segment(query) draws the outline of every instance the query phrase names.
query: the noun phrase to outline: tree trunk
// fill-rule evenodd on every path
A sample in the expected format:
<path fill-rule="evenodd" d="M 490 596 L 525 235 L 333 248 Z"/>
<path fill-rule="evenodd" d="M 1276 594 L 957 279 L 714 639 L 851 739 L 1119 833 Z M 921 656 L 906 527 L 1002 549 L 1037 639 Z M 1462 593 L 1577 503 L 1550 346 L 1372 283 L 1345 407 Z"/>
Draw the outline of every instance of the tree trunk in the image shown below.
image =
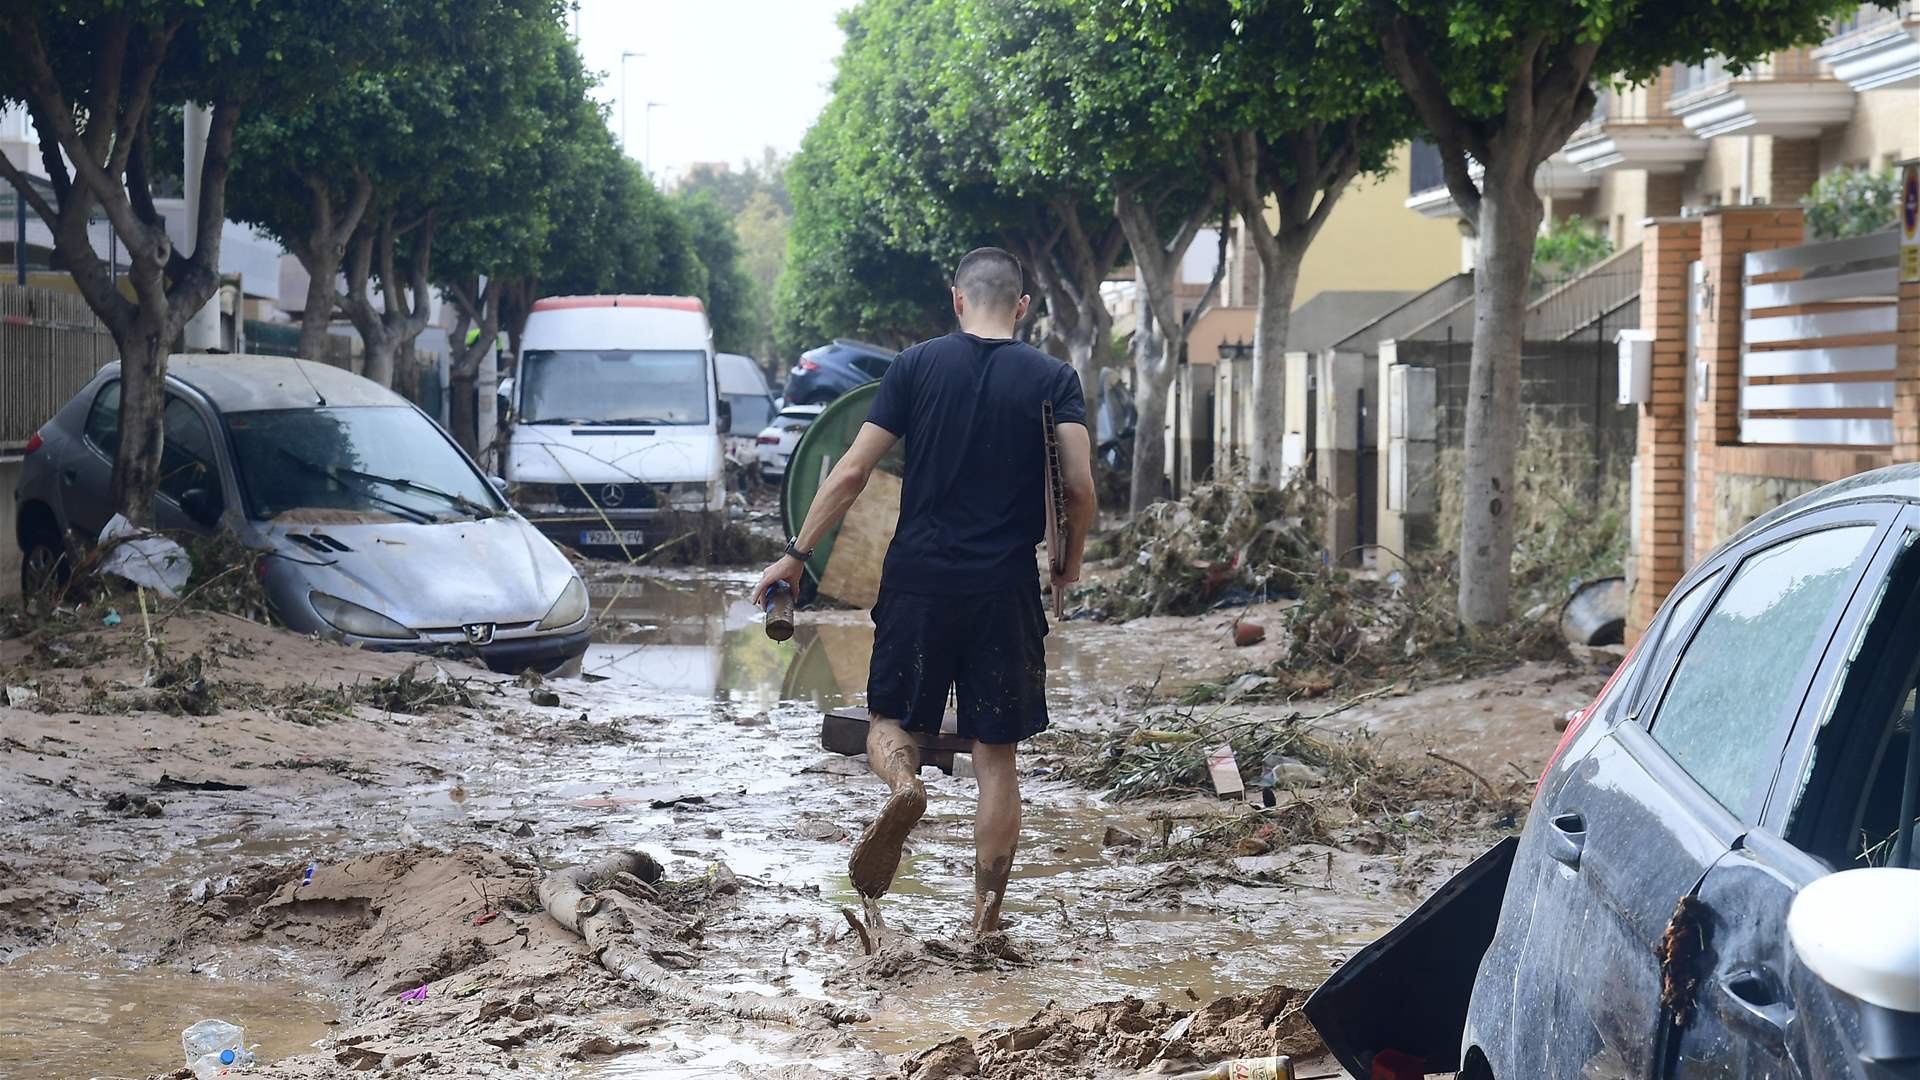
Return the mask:
<path fill-rule="evenodd" d="M 364 348 L 363 376 L 385 387 L 392 388 L 394 379 L 395 359 L 399 344 L 397 338 L 381 329 L 370 333 L 365 326 L 360 327 Z"/>
<path fill-rule="evenodd" d="M 478 459 L 479 449 L 477 427 L 477 371 L 456 364 L 450 365 L 448 411 L 450 433 L 458 444 L 470 455 Z"/>
<path fill-rule="evenodd" d="M 115 508 L 136 526 L 152 526 L 152 498 L 158 482 L 164 438 L 163 416 L 165 360 L 170 347 L 162 332 L 152 327 L 150 314 L 144 313 L 123 332 L 114 334 L 122 362 L 120 429 L 112 478 Z"/>
<path fill-rule="evenodd" d="M 321 362 L 326 359 L 330 325 L 335 303 L 335 282 L 341 263 L 341 254 L 337 247 L 330 245 L 322 251 L 305 251 L 298 254 L 303 267 L 310 276 L 302 318 L 298 352 L 300 357 Z"/>
<path fill-rule="evenodd" d="M 1173 335 L 1164 332 L 1143 304 L 1133 346 L 1134 398 L 1137 415 L 1133 444 L 1133 458 L 1129 492 L 1129 514 L 1137 514 L 1163 497 L 1166 484 L 1165 465 L 1166 413 L 1172 372 L 1176 366 L 1178 343 Z"/>
<path fill-rule="evenodd" d="M 1515 448 L 1519 431 L 1521 328 L 1528 296 L 1530 262 L 1544 209 L 1532 186 L 1530 162 L 1526 167 L 1489 168 L 1482 182 L 1475 281 L 1475 316 L 1466 413 L 1460 561 L 1459 615 L 1467 624 L 1488 625 L 1503 622 L 1509 615 L 1513 534 Z"/>
<path fill-rule="evenodd" d="M 1283 461 L 1285 417 L 1285 350 L 1302 252 L 1290 250 L 1277 243 L 1256 245 L 1260 255 L 1261 269 L 1252 354 L 1253 421 L 1249 451 L 1249 478 L 1253 483 L 1277 485 L 1285 480 Z"/>

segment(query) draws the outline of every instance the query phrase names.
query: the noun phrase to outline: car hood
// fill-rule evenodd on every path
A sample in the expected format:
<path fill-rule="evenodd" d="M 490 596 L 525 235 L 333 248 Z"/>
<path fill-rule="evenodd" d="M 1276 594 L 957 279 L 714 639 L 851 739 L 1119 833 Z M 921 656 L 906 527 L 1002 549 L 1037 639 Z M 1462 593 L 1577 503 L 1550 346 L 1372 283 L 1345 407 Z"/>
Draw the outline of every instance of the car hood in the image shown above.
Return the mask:
<path fill-rule="evenodd" d="M 518 515 L 503 514 L 487 519 L 425 524 L 406 522 L 268 525 L 264 531 L 267 549 L 298 567 L 309 587 L 370 608 L 415 629 L 456 627 L 473 622 L 536 622 L 544 616 L 576 571 L 554 545 Z"/>
<path fill-rule="evenodd" d="M 704 482 L 714 479 L 719 473 L 720 441 L 712 428 L 663 426 L 635 429 L 647 434 L 627 434 L 619 428 L 546 425 L 517 425 L 512 429 L 507 449 L 505 476 L 515 483 L 583 484 Z"/>

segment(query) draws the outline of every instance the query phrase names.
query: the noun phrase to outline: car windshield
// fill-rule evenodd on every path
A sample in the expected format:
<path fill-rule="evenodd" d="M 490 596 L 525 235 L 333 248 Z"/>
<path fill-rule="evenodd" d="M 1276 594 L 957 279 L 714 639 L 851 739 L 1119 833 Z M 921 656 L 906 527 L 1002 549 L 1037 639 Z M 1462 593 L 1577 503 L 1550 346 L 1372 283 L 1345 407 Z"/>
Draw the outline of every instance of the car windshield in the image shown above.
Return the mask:
<path fill-rule="evenodd" d="M 521 416 L 524 423 L 611 424 L 615 423 L 672 424 L 706 424 L 709 418 L 708 357 L 703 351 L 614 350 L 528 350 L 522 360 Z"/>
<path fill-rule="evenodd" d="M 500 507 L 495 493 L 446 436 L 418 411 L 406 406 L 363 406 L 236 412 L 224 417 L 235 453 L 241 490 L 250 516 L 257 520 L 353 521 L 399 519 L 420 522 L 493 515 Z"/>
<path fill-rule="evenodd" d="M 732 416 L 730 434 L 740 436 L 752 436 L 766 426 L 772 415 L 771 399 L 762 394 L 727 394 Z"/>

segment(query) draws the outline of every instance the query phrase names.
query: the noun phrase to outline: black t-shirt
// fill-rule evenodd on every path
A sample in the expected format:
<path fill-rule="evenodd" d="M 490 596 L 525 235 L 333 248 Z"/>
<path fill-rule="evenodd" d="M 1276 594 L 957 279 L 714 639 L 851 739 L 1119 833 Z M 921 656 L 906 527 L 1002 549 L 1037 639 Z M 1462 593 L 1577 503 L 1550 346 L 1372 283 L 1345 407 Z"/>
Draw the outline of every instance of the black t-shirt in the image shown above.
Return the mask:
<path fill-rule="evenodd" d="M 905 439 L 906 466 L 899 523 L 885 562 L 883 586 L 909 592 L 965 595 L 1037 583 L 1036 545 L 1045 538 L 1044 453 L 1041 420 L 1042 401 L 1052 400 L 1056 424 L 1085 422 L 1084 400 L 1078 378 L 1070 366 L 1024 343 L 956 332 L 909 347 L 888 368 L 867 420 Z"/>

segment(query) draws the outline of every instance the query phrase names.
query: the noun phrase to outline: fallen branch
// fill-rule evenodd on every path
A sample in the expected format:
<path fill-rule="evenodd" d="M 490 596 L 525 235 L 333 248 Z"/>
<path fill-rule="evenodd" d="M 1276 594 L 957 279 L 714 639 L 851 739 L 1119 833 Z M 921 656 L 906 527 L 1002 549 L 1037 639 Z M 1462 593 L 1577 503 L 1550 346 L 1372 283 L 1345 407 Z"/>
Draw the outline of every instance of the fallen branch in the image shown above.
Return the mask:
<path fill-rule="evenodd" d="M 672 940 L 672 932 L 664 927 L 665 913 L 645 901 L 663 876 L 660 866 L 644 852 L 623 852 L 593 864 L 560 870 L 549 875 L 538 890 L 541 904 L 554 921 L 584 939 L 597 962 L 610 973 L 662 998 L 748 1020 L 776 1022 L 802 1026 L 866 1021 L 869 1017 L 860 1010 L 819 1001 L 784 1001 L 758 994 L 707 989 L 672 974 L 655 961 L 654 953 L 678 951 L 663 943 Z M 649 937 L 661 938 L 661 948 L 650 948 Z"/>
<path fill-rule="evenodd" d="M 1490 795 L 1495 794 L 1497 790 L 1485 777 L 1470 767 L 1458 761 L 1428 748 L 1426 755 L 1463 772 L 1471 777 Z"/>

